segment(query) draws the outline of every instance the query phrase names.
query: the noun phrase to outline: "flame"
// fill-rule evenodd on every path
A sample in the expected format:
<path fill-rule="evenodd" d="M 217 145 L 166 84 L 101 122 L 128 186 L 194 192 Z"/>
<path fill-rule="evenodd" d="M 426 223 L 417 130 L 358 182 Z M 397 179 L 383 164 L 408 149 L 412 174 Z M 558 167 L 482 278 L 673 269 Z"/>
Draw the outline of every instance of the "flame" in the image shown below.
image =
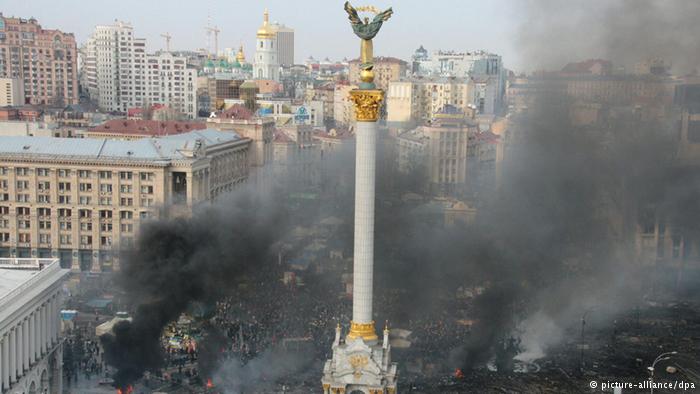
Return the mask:
<path fill-rule="evenodd" d="M 117 394 L 132 394 L 133 392 L 133 387 L 130 385 L 123 389 L 123 390 L 120 388 L 117 389 Z"/>
<path fill-rule="evenodd" d="M 211 378 L 210 378 L 208 379 L 207 380 L 206 387 L 207 389 L 211 389 L 215 386 L 214 385 Z"/>
<path fill-rule="evenodd" d="M 456 368 L 454 374 L 455 378 L 461 379 L 464 378 L 464 375 L 461 369 L 460 368 Z"/>

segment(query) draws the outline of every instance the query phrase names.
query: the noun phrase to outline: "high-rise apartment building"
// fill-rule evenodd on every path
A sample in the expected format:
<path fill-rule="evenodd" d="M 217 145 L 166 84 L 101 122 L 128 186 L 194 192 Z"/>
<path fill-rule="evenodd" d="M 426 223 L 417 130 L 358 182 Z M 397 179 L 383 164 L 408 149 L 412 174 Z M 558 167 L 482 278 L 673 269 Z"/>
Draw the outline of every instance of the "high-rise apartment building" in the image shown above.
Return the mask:
<path fill-rule="evenodd" d="M 78 103 L 77 54 L 76 42 L 72 33 L 65 33 L 58 30 L 43 29 L 34 18 L 28 19 L 4 17 L 0 12 L 0 78 L 15 78 L 21 80 L 24 99 L 23 104 L 50 105 L 60 106 Z"/>
<path fill-rule="evenodd" d="M 282 24 L 274 23 L 273 28 L 277 31 L 276 36 L 279 66 L 288 67 L 294 65 L 294 30 Z"/>
<path fill-rule="evenodd" d="M 161 52 L 154 54 L 146 54 L 146 39 L 135 38 L 132 25 L 124 22 L 117 22 L 112 25 L 98 25 L 83 49 L 83 71 L 82 81 L 89 95 L 102 110 L 111 111 L 126 112 L 129 108 L 149 106 L 155 104 L 165 104 L 189 118 L 197 116 L 196 99 L 196 70 L 187 67 L 187 58 L 166 52 Z"/>

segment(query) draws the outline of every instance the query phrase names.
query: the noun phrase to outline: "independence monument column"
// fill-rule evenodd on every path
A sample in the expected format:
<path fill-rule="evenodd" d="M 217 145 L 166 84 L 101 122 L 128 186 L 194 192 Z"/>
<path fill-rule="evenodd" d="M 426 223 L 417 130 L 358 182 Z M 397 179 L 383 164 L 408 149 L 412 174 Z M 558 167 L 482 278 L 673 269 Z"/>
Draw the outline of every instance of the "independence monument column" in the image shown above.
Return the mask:
<path fill-rule="evenodd" d="M 322 381 L 324 394 L 350 394 L 356 392 L 367 394 L 396 394 L 397 365 L 391 362 L 388 327 L 384 329 L 381 344 L 376 333 L 372 312 L 373 292 L 374 234 L 377 123 L 384 92 L 374 85 L 373 60 L 373 39 L 379 31 L 383 23 L 392 16 L 392 9 L 380 12 L 374 7 L 359 7 L 355 9 L 346 1 L 345 8 L 355 33 L 361 40 L 360 87 L 350 92 L 350 99 L 354 103 L 356 115 L 355 225 L 354 232 L 353 293 L 353 314 L 349 332 L 343 342 L 340 326 L 336 327 L 336 334 L 333 346 L 333 358 L 325 363 Z M 358 11 L 375 13 L 373 20 L 359 18 Z"/>

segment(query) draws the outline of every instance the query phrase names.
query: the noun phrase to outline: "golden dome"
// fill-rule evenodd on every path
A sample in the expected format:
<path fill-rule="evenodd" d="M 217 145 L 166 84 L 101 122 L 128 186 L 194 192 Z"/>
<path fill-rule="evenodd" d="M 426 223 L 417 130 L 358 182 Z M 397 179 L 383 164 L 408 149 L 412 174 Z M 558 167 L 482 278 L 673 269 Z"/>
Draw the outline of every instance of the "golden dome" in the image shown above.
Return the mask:
<path fill-rule="evenodd" d="M 274 28 L 273 27 L 269 25 L 269 14 L 267 9 L 265 9 L 264 14 L 264 18 L 263 25 L 258 29 L 257 34 L 257 38 L 270 38 L 274 37 L 276 32 Z"/>
<path fill-rule="evenodd" d="M 245 63 L 245 56 L 243 50 L 243 46 L 241 45 L 238 52 L 236 56 L 236 60 L 241 64 Z"/>

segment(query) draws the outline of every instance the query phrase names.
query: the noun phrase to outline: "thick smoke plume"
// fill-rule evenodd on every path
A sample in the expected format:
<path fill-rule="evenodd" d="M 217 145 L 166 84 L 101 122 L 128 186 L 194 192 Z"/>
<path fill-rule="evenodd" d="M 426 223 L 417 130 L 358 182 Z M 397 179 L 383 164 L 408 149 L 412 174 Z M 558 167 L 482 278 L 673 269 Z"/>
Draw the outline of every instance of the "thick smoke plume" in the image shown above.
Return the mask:
<path fill-rule="evenodd" d="M 193 301 L 210 302 L 217 300 L 240 281 L 243 275 L 262 270 L 272 257 L 267 254 L 284 226 L 284 216 L 276 204 L 270 204 L 259 196 L 244 194 L 224 202 L 198 210 L 192 217 L 148 222 L 141 229 L 136 248 L 124 255 L 118 284 L 127 292 L 135 309 L 132 322 L 121 322 L 114 328 L 114 335 L 106 335 L 102 339 L 108 364 L 116 368 L 115 385 L 123 388 L 137 380 L 148 370 L 156 370 L 164 364 L 160 338 L 165 326 L 179 317 Z"/>
<path fill-rule="evenodd" d="M 697 17 L 700 13 L 700 3 L 693 0 L 633 0 L 599 1 L 573 0 L 566 1 L 548 0 L 529 0 L 517 3 L 518 14 L 522 16 L 522 21 L 515 37 L 520 55 L 520 64 L 527 65 L 527 70 L 557 69 L 569 62 L 602 57 L 624 66 L 631 72 L 635 63 L 652 58 L 662 58 L 673 63 L 674 72 L 686 73 L 697 69 L 700 65 L 700 26 L 697 22 Z"/>

